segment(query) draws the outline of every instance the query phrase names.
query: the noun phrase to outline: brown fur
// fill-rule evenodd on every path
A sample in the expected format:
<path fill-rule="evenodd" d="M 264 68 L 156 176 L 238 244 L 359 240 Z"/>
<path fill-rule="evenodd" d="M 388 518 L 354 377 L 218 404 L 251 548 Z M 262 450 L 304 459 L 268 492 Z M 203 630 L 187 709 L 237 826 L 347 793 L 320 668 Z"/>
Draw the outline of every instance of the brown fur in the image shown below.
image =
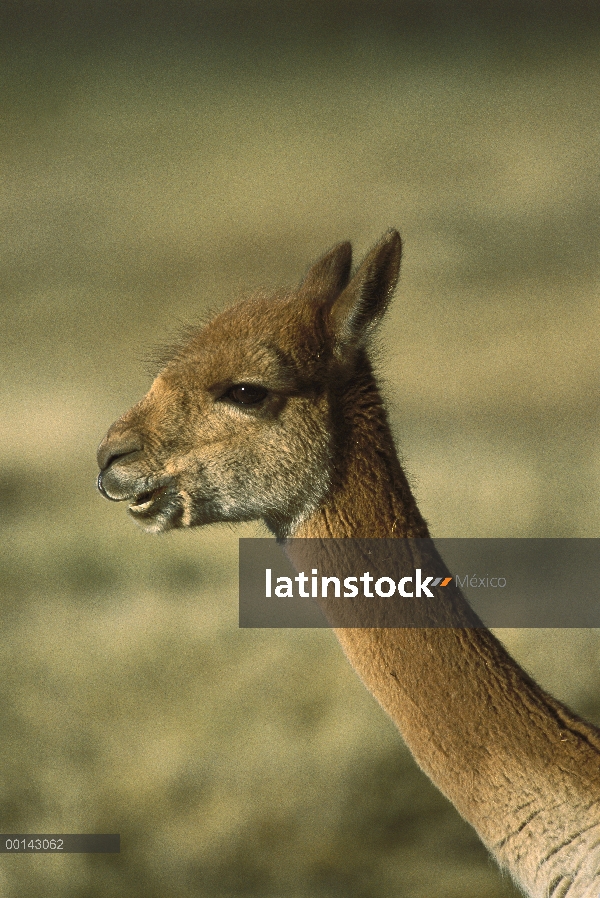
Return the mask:
<path fill-rule="evenodd" d="M 262 518 L 278 537 L 425 537 L 428 532 L 402 471 L 366 351 L 370 334 L 386 310 L 398 277 L 401 244 L 397 232 L 389 231 L 350 278 L 351 245 L 339 244 L 314 265 L 296 291 L 271 296 L 257 295 L 220 314 L 179 348 L 157 377 L 146 397 L 113 425 L 98 450 L 99 487 L 107 498 L 130 501 L 130 513 L 147 531 Z M 398 726 L 419 764 L 466 818 L 527 893 L 538 898 L 595 898 L 600 892 L 600 733 L 541 690 L 516 664 L 490 632 L 480 627 L 458 590 L 453 591 L 443 627 L 392 629 L 337 629 L 337 635 L 352 665 Z M 253 388 L 255 401 L 246 405 L 238 398 Z"/>

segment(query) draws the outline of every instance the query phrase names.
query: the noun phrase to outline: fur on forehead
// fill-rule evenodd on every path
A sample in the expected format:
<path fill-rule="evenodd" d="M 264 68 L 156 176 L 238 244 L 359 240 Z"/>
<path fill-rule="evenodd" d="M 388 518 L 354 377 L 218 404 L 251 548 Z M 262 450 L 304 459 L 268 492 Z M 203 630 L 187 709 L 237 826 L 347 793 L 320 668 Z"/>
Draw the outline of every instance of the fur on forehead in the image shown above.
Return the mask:
<path fill-rule="evenodd" d="M 302 380 L 317 375 L 322 368 L 328 346 L 325 305 L 295 292 L 265 293 L 255 294 L 226 309 L 198 328 L 188 330 L 179 345 L 171 349 L 161 373 L 168 378 L 171 371 L 181 372 L 182 366 L 194 370 L 204 379 L 213 375 L 233 381 L 264 381 L 266 375 L 281 382 L 281 387 L 288 386 L 300 376 Z"/>

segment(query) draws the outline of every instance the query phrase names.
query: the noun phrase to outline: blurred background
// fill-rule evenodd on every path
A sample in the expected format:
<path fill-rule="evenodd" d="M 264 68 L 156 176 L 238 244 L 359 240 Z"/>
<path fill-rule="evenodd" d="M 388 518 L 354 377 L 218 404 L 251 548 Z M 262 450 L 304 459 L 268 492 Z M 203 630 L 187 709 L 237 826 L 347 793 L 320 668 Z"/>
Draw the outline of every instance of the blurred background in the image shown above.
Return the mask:
<path fill-rule="evenodd" d="M 151 380 L 146 360 L 185 325 L 252 288 L 296 284 L 312 261 L 338 240 L 351 238 L 358 258 L 392 225 L 406 241 L 401 285 L 382 332 L 378 365 L 397 438 L 419 502 L 435 536 L 597 537 L 600 530 L 598 420 L 600 17 L 597 3 L 519 2 L 180 0 L 176 2 L 5 0 L 0 11 L 1 76 L 0 577 L 0 830 L 6 832 L 121 832 L 121 855 L 0 856 L 0 895 L 44 897 L 385 898 L 499 898 L 517 895 L 470 829 L 419 772 L 392 726 L 359 682 L 327 631 L 240 631 L 237 627 L 237 539 L 264 533 L 258 524 L 149 537 L 95 491 L 95 449 L 110 423 L 144 394 Z M 502 631 L 503 640 L 543 685 L 600 722 L 600 641 L 591 631 Z"/>

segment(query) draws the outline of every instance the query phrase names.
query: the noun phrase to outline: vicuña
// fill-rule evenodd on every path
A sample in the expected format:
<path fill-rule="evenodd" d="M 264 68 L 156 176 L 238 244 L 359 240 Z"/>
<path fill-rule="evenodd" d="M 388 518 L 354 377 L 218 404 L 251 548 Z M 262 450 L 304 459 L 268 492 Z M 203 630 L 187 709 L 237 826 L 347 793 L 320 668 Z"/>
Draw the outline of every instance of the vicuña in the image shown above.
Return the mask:
<path fill-rule="evenodd" d="M 130 515 L 148 532 L 261 518 L 277 538 L 387 538 L 428 537 L 428 531 L 401 467 L 367 352 L 369 340 L 390 302 L 399 274 L 402 244 L 398 233 L 390 229 L 351 275 L 351 245 L 341 242 L 314 264 L 297 289 L 271 294 L 259 293 L 222 312 L 174 351 L 145 397 L 111 426 L 98 451 L 99 489 L 106 498 L 128 502 Z M 456 588 L 443 627 L 336 629 L 336 634 L 352 666 L 395 723 L 420 766 L 472 825 L 491 852 L 529 895 L 538 898 L 597 898 L 600 894 L 600 732 L 542 690 L 516 663 L 490 631 L 482 627 Z"/>

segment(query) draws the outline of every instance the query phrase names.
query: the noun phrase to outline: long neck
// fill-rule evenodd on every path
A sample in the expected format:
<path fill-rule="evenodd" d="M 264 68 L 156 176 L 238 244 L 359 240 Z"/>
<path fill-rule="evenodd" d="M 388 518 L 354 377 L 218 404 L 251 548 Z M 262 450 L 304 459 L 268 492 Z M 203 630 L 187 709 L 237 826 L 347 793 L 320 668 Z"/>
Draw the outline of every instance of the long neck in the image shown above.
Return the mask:
<path fill-rule="evenodd" d="M 600 894 L 600 732 L 541 690 L 516 663 L 488 630 L 471 628 L 465 613 L 465 601 L 457 591 L 448 627 L 377 629 L 367 627 L 335 630 L 347 658 L 375 697 L 395 722 L 419 765 L 472 825 L 499 860 L 532 896 L 567 896 L 573 898 Z M 368 371 L 347 403 L 338 410 L 344 424 L 337 448 L 338 461 L 330 492 L 324 503 L 292 533 L 292 537 L 315 538 L 426 537 L 428 533 L 397 458 L 387 420 L 372 377 Z"/>

